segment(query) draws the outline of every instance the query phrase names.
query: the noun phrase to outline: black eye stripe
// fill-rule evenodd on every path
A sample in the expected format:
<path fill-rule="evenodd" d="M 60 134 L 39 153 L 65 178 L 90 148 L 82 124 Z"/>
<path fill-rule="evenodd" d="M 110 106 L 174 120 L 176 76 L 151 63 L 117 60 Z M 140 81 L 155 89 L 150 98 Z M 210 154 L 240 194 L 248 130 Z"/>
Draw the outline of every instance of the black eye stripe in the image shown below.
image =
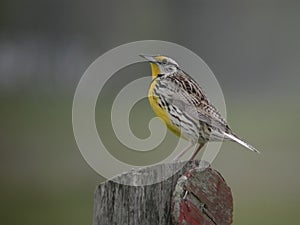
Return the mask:
<path fill-rule="evenodd" d="M 156 63 L 162 65 L 171 65 L 178 69 L 179 69 L 179 66 L 176 64 L 171 62 L 166 59 L 162 59 L 161 61 L 157 61 Z"/>
<path fill-rule="evenodd" d="M 165 65 L 172 65 L 177 68 L 178 66 L 176 64 L 169 62 L 167 64 L 162 62 L 157 62 L 158 64 Z"/>

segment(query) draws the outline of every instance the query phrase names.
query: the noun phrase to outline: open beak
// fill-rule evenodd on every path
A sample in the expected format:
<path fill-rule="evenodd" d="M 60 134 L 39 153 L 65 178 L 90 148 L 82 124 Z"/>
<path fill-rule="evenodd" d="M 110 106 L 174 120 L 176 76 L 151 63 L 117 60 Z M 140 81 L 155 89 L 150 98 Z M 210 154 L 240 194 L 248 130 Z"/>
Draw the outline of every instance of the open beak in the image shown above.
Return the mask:
<path fill-rule="evenodd" d="M 155 57 L 157 56 L 152 55 L 140 54 L 140 56 L 150 62 L 155 63 L 156 61 Z"/>

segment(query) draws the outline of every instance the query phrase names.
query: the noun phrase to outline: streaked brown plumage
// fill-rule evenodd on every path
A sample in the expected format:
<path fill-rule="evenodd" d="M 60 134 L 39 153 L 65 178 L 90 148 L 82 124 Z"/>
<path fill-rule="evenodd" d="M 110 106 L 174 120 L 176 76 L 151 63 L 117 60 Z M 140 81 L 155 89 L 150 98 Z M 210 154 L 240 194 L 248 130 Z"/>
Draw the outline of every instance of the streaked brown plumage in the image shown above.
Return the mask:
<path fill-rule="evenodd" d="M 185 73 L 173 59 L 161 55 L 153 56 L 141 55 L 151 63 L 152 73 L 152 82 L 149 89 L 148 97 L 151 105 L 155 113 L 165 121 L 168 128 L 178 135 L 190 141 L 191 145 L 187 148 L 176 158 L 178 159 L 192 147 L 197 144 L 199 145 L 191 158 L 192 160 L 207 141 L 218 141 L 229 140 L 234 141 L 242 145 L 252 151 L 258 152 L 255 148 L 245 142 L 232 132 L 226 121 L 222 117 L 216 108 L 211 104 L 201 88 L 192 77 Z"/>

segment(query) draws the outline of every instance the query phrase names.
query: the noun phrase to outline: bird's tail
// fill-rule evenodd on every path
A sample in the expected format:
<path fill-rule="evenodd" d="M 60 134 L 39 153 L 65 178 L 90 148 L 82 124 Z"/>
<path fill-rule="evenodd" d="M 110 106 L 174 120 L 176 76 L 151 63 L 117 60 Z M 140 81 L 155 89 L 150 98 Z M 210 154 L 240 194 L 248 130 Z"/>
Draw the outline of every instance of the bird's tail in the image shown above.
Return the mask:
<path fill-rule="evenodd" d="M 240 144 L 249 150 L 257 153 L 260 153 L 257 149 L 252 146 L 244 141 L 236 135 L 232 133 L 231 134 L 227 133 L 224 133 L 224 135 L 225 139 L 229 139 L 235 142 Z"/>

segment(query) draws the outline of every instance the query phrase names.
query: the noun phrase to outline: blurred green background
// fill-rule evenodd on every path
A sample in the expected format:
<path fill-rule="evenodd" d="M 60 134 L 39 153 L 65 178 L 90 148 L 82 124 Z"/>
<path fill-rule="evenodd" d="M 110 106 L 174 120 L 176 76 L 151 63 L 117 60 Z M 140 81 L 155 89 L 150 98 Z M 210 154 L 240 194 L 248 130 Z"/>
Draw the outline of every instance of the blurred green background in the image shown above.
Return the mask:
<path fill-rule="evenodd" d="M 108 1 L 29 0 L 25 1 L 0 1 L 0 181 L 0 225 L 41 225 L 92 224 L 93 194 L 96 187 L 103 179 L 90 168 L 80 154 L 73 137 L 71 115 L 73 95 L 77 84 L 85 69 L 100 55 L 118 45 L 137 40 L 152 39 L 164 40 L 177 43 L 191 49 L 206 62 L 215 74 L 223 90 L 227 106 L 228 120 L 234 130 L 261 151 L 261 155 L 251 154 L 235 143 L 225 143 L 213 164 L 222 174 L 234 193 L 234 224 L 250 225 L 255 224 L 273 225 L 298 224 L 300 193 L 299 159 L 300 155 L 298 144 L 300 120 L 299 90 L 300 36 L 300 5 L 299 1 L 191 1 Z M 123 85 L 143 74 L 150 74 L 149 66 L 145 64 L 133 65 L 118 72 L 107 84 L 98 102 L 96 116 L 99 133 L 103 135 L 106 144 L 113 147 L 113 154 L 127 161 L 141 161 L 141 156 L 122 147 L 111 133 L 111 128 L 107 117 L 113 97 Z M 147 137 L 148 120 L 154 115 L 145 99 L 133 109 L 130 121 L 134 132 L 141 137 Z M 165 143 L 151 153 L 154 162 L 159 160 L 168 153 L 177 139 L 170 133 Z"/>

